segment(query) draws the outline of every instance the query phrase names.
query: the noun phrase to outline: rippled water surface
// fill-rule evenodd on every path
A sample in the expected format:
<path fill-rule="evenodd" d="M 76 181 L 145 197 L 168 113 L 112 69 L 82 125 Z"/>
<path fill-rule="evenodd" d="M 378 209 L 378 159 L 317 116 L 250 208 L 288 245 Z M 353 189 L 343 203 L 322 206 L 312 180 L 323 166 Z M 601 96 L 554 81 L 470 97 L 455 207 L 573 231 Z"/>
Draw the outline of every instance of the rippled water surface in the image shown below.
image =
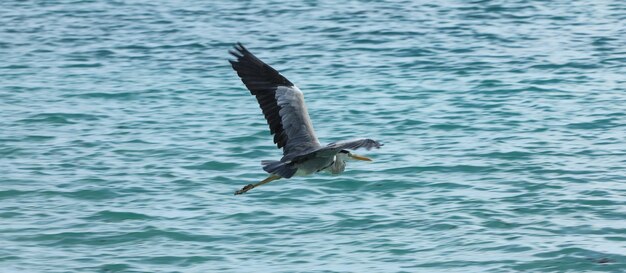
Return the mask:
<path fill-rule="evenodd" d="M 60 1 L 7 1 L 0 4 L 0 272 L 626 272 L 626 1 Z M 372 137 L 386 144 L 382 149 L 362 153 L 375 159 L 373 163 L 352 162 L 343 176 L 320 175 L 273 182 L 241 196 L 232 196 L 235 190 L 265 178 L 259 161 L 280 158 L 258 106 L 228 64 L 227 50 L 238 40 L 304 90 L 312 120 L 322 143 L 354 137 Z"/>

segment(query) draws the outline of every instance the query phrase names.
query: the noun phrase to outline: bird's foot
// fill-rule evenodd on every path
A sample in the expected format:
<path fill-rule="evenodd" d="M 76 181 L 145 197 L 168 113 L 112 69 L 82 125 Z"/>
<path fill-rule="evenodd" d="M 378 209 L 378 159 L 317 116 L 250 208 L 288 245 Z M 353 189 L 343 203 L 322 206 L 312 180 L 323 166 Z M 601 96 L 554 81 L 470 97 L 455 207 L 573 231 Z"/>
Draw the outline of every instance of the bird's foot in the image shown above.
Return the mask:
<path fill-rule="evenodd" d="M 234 193 L 235 195 L 239 195 L 244 193 L 248 191 L 253 188 L 254 188 L 254 185 L 253 184 L 249 184 L 245 186 L 240 190 L 239 190 Z"/>

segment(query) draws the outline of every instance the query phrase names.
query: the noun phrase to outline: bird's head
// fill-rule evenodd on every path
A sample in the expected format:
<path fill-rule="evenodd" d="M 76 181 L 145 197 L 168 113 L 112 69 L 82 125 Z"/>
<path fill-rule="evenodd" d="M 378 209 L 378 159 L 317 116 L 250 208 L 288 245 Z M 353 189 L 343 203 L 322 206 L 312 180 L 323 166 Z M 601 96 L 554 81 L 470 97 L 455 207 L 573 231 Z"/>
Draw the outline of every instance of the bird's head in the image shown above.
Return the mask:
<path fill-rule="evenodd" d="M 372 161 L 373 160 L 367 157 L 354 154 L 347 150 L 341 150 L 337 155 L 337 159 L 338 159 L 344 162 L 351 160 L 370 161 Z"/>

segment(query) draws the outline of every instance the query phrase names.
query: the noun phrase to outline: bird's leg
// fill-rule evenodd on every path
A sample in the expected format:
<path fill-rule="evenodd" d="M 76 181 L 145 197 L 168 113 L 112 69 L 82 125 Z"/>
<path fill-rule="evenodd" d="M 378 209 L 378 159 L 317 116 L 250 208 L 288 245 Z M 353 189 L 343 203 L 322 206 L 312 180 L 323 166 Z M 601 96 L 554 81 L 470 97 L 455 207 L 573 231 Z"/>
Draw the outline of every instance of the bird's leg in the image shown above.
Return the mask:
<path fill-rule="evenodd" d="M 281 178 L 281 176 L 275 175 L 273 174 L 268 177 L 260 182 L 255 184 L 249 184 L 245 186 L 240 190 L 236 191 L 235 194 L 236 195 L 242 194 L 254 188 L 259 186 Z"/>

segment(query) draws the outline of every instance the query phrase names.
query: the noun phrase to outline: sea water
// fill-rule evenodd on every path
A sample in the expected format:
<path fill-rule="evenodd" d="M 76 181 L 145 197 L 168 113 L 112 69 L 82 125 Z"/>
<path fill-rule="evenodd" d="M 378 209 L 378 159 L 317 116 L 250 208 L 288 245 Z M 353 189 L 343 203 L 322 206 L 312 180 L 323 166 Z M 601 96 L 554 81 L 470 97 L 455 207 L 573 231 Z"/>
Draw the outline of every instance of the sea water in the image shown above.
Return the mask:
<path fill-rule="evenodd" d="M 0 2 L 0 272 L 626 272 L 626 1 L 201 1 L 8 1 Z M 383 149 L 357 152 L 374 159 L 373 163 L 351 162 L 342 176 L 317 175 L 272 182 L 237 197 L 232 194 L 241 187 L 266 178 L 259 161 L 281 158 L 257 104 L 230 67 L 227 52 L 238 40 L 303 90 L 313 124 L 322 143 L 362 136 L 384 142 Z"/>

